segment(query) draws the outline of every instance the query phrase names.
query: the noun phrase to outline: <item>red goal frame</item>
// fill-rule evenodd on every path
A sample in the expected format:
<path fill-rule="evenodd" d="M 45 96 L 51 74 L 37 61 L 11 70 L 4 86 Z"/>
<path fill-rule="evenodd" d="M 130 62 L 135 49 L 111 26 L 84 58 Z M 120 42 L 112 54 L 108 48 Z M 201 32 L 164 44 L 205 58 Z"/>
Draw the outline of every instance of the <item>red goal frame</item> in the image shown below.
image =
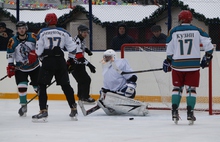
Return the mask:
<path fill-rule="evenodd" d="M 213 97 L 212 92 L 212 62 L 211 62 L 208 68 L 208 98 L 209 96 L 208 103 L 209 103 L 208 106 L 209 107 L 208 110 L 205 110 L 209 112 L 209 115 L 218 114 L 220 114 L 220 112 L 213 112 L 213 108 L 212 107 L 213 104 L 212 95 Z M 121 58 L 124 58 L 125 54 L 124 56 L 125 51 L 125 47 L 129 47 L 128 46 L 132 48 L 132 47 L 136 48 L 134 47 L 143 46 L 149 46 L 160 47 L 164 47 L 167 45 L 165 44 L 151 44 L 139 43 L 135 43 L 133 44 L 123 44 L 121 47 Z"/>

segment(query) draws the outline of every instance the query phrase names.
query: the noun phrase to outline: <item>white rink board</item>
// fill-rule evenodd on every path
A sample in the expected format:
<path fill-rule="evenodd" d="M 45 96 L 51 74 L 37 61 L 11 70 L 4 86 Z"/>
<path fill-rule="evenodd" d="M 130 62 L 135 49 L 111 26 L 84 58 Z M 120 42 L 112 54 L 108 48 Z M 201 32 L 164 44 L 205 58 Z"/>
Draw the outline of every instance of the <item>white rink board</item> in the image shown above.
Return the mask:
<path fill-rule="evenodd" d="M 157 83 L 154 76 L 159 74 L 163 77 L 164 76 L 169 75 L 169 73 L 163 73 L 163 71 L 156 71 L 158 72 L 153 72 L 141 73 L 137 74 L 138 78 L 137 87 L 137 95 L 152 95 L 150 96 L 156 95 L 156 96 L 160 95 L 160 91 Z M 140 53 L 136 52 L 132 53 L 130 53 L 126 58 L 129 62 L 133 70 L 137 70 L 157 68 L 161 68 L 162 66 L 163 61 L 166 57 L 165 52 L 160 52 L 154 54 L 153 52 L 151 56 L 155 56 L 158 58 L 151 60 L 151 64 L 145 64 L 143 60 L 145 57 L 140 55 Z M 102 86 L 102 79 L 103 81 L 102 74 L 102 66 L 100 62 L 102 60 L 103 52 L 98 51 L 94 51 L 92 56 L 86 56 L 86 57 L 96 68 L 96 73 L 94 74 L 90 73 L 90 71 L 87 67 L 88 72 L 90 75 L 92 80 L 90 93 L 95 95 L 99 94 L 99 91 Z M 220 91 L 220 86 L 219 88 L 220 80 L 220 53 L 216 51 L 213 58 L 213 96 L 220 96 L 218 92 Z M 15 78 L 13 77 L 11 78 L 7 78 L 1 81 L 0 82 L 0 93 L 15 93 L 17 92 L 17 88 L 15 82 Z M 0 58 L 1 62 L 0 67 L 0 76 L 1 78 L 5 76 L 6 74 L 7 61 L 6 58 L 6 52 L 0 51 Z M 53 84 L 52 86 L 48 88 L 48 94 L 52 93 L 53 94 L 63 94 L 63 93 L 60 87 Z M 201 81 L 206 80 L 207 80 L 206 69 L 202 70 L 201 71 Z M 76 90 L 76 83 L 72 76 L 70 76 L 71 85 L 73 86 L 74 90 Z M 28 93 L 34 93 L 34 90 L 29 85 Z M 120 52 L 117 52 L 117 55 L 119 59 L 120 57 Z M 170 84 L 167 88 L 171 90 L 171 82 Z M 144 78 L 149 78 L 147 79 L 151 81 L 146 82 Z M 164 85 L 162 84 L 166 89 L 167 82 L 165 80 L 166 84 Z M 152 64 L 156 66 L 152 67 L 151 66 Z M 200 94 L 204 93 L 203 92 L 202 90 Z M 203 83 L 201 83 L 207 85 L 209 84 Z M 204 72 L 205 74 L 202 73 Z M 145 92 L 147 91 L 148 93 Z"/>

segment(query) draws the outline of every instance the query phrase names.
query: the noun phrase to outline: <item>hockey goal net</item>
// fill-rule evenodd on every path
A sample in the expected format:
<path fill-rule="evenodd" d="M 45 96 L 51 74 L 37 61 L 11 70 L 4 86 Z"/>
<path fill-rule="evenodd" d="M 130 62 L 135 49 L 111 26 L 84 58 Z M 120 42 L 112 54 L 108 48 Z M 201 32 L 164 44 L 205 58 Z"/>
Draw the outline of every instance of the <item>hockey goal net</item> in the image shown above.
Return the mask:
<path fill-rule="evenodd" d="M 136 92 L 136 96 L 135 99 L 147 102 L 149 105 L 149 109 L 171 109 L 171 93 L 173 88 L 171 80 L 171 73 L 165 73 L 161 70 L 157 71 L 145 72 L 135 74 L 138 76 Z M 218 86 L 220 79 L 220 69 L 216 53 L 214 50 L 212 62 L 208 68 L 202 69 L 200 71 L 200 85 L 197 89 L 197 96 L 195 110 L 202 111 L 208 111 L 210 115 L 215 114 L 220 114 L 220 96 L 219 92 L 220 88 Z M 130 65 L 134 71 L 153 69 L 161 69 L 163 62 L 166 57 L 166 48 L 165 44 L 124 44 L 121 48 L 121 58 L 127 59 Z M 182 94 L 182 98 L 179 109 L 186 109 L 186 93 L 185 87 Z M 205 54 L 201 45 L 201 58 Z"/>

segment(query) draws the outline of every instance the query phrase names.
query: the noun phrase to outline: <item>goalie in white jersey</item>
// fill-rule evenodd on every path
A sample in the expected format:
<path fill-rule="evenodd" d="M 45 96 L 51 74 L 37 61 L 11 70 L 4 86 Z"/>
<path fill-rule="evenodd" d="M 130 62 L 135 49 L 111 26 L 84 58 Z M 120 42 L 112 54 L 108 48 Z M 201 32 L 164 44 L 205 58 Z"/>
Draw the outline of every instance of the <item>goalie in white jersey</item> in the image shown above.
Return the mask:
<path fill-rule="evenodd" d="M 185 85 L 187 95 L 186 99 L 187 107 L 187 120 L 193 123 L 196 119 L 193 112 L 196 102 L 196 87 L 199 87 L 200 71 L 200 66 L 203 68 L 208 67 L 209 64 L 212 58 L 213 48 L 210 37 L 201 29 L 197 27 L 190 24 L 192 20 L 192 13 L 188 10 L 184 10 L 179 13 L 178 18 L 180 25 L 175 27 L 171 30 L 167 39 L 167 48 L 166 52 L 167 54 L 167 58 L 168 59 L 164 60 L 163 67 L 164 72 L 168 72 L 172 70 L 172 81 L 174 87 L 172 93 L 172 119 L 177 123 L 179 119 L 178 108 L 181 100 L 183 88 Z M 205 54 L 200 64 L 200 44 L 202 44 L 205 51 Z"/>
<path fill-rule="evenodd" d="M 133 99 L 135 97 L 136 91 L 135 89 L 136 87 L 137 76 L 134 74 L 124 74 L 126 75 L 121 74 L 122 70 L 124 72 L 132 71 L 132 70 L 128 63 L 126 59 L 116 59 L 116 54 L 114 50 L 110 49 L 104 52 L 103 59 L 103 72 L 102 74 L 104 79 L 103 83 L 104 85 L 100 92 L 100 98 L 98 101 L 98 105 L 104 110 L 106 114 L 111 115 L 122 115 L 120 114 L 136 115 L 145 116 L 148 112 L 147 108 L 147 104 L 144 103 Z"/>

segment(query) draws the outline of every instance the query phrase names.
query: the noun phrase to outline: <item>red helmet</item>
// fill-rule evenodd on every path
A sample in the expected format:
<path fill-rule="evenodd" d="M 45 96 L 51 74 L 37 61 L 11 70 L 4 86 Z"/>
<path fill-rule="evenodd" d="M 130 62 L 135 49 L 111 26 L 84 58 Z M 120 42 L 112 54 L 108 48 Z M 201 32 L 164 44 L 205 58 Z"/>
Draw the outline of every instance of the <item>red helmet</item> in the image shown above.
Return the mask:
<path fill-rule="evenodd" d="M 45 18 L 45 22 L 49 25 L 56 25 L 57 23 L 57 17 L 55 13 L 48 13 Z"/>
<path fill-rule="evenodd" d="M 183 10 L 179 13 L 178 17 L 178 21 L 182 23 L 191 23 L 192 19 L 192 13 L 188 10 Z"/>

